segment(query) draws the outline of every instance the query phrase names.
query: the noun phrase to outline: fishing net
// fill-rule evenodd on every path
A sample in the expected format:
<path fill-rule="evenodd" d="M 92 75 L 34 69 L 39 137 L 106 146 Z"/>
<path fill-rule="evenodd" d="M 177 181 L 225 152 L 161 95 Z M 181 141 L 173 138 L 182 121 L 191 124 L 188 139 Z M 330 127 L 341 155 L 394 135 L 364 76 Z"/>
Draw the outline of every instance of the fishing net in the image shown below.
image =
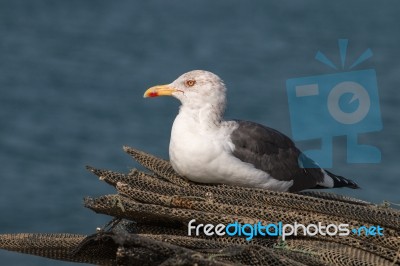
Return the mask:
<path fill-rule="evenodd" d="M 210 185 L 194 183 L 180 176 L 174 171 L 169 162 L 129 147 L 124 147 L 125 151 L 149 171 L 133 169 L 128 173 L 121 173 L 88 167 L 88 169 L 102 180 L 115 187 L 116 193 L 95 198 L 85 197 L 84 206 L 98 213 L 107 214 L 113 218 L 106 227 L 99 229 L 97 233 L 89 236 L 69 234 L 0 234 L 0 248 L 59 260 L 105 265 L 287 265 L 400 265 L 400 212 L 386 205 L 376 205 L 357 199 L 325 192 L 311 191 L 296 193 L 275 192 L 266 190 L 224 185 Z M 313 236 L 306 235 L 303 229 L 299 228 L 297 236 L 279 237 L 259 234 L 248 240 L 252 228 L 246 228 L 241 235 L 230 236 L 206 235 L 201 229 L 197 236 L 195 230 L 188 234 L 188 224 L 192 219 L 193 226 L 203 224 L 259 224 L 263 225 L 274 224 L 319 224 L 323 226 L 347 224 L 349 228 L 371 228 L 378 225 L 383 228 L 383 236 L 378 236 L 376 231 L 355 231 L 346 236 L 317 234 Z"/>

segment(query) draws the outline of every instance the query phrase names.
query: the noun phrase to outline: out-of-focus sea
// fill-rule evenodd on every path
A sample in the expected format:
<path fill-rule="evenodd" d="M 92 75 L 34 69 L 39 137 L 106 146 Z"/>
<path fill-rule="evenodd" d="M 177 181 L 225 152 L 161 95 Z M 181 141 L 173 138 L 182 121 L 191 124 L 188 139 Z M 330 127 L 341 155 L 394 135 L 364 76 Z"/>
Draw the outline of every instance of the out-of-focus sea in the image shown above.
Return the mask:
<path fill-rule="evenodd" d="M 334 172 L 351 178 L 360 184 L 361 190 L 341 189 L 332 191 L 379 203 L 384 200 L 400 203 L 399 149 L 400 95 L 399 91 L 400 5 L 399 1 L 242 1 L 234 0 L 212 1 L 176 0 L 122 1 L 29 1 L 0 1 L 0 233 L 35 232 L 60 232 L 90 234 L 111 219 L 83 208 L 82 197 L 113 193 L 113 189 L 85 170 L 86 165 L 126 172 L 137 165 L 122 150 L 122 145 L 129 145 L 168 159 L 170 128 L 179 106 L 177 100 L 170 98 L 143 99 L 142 94 L 149 86 L 171 82 L 182 73 L 195 69 L 206 69 L 221 75 L 228 87 L 228 108 L 225 117 L 250 120 L 271 126 L 291 136 L 290 121 L 285 81 L 290 78 L 337 73 L 347 70 L 329 68 L 314 59 L 316 52 L 321 49 L 335 64 L 341 65 L 337 41 L 340 37 L 349 39 L 347 63 L 352 63 L 367 47 L 373 51 L 374 56 L 356 69 L 375 68 L 377 75 L 383 125 L 383 131 L 363 134 L 362 141 L 377 146 L 382 152 L 382 162 L 378 164 L 346 164 L 345 137 L 334 137 Z M 8 252 L 0 251 L 1 265 L 67 265 L 71 264 Z"/>

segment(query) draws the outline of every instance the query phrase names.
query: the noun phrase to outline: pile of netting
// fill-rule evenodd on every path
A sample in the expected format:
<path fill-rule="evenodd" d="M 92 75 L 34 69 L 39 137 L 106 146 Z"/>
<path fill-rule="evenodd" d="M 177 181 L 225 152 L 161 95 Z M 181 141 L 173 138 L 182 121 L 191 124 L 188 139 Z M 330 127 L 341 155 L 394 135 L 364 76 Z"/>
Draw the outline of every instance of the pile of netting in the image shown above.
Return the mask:
<path fill-rule="evenodd" d="M 305 265 L 400 265 L 400 212 L 387 206 L 377 206 L 361 200 L 324 192 L 281 193 L 258 189 L 221 185 L 208 185 L 192 183 L 180 176 L 174 171 L 169 162 L 129 147 L 124 147 L 125 151 L 150 171 L 144 172 L 134 169 L 126 174 L 88 167 L 88 169 L 104 181 L 116 188 L 117 193 L 96 198 L 85 198 L 84 205 L 97 213 L 106 214 L 113 217 L 110 223 L 95 234 L 89 236 L 69 234 L 8 234 L 0 235 L 0 248 L 59 260 L 106 265 Z M 238 236 L 219 235 L 207 236 L 201 229 L 198 236 L 194 230 L 188 236 L 188 222 L 195 218 L 194 225 L 205 224 L 228 224 L 237 222 L 239 224 L 291 224 L 295 222 L 305 225 L 321 223 L 322 226 L 348 224 L 350 229 L 380 225 L 384 230 L 384 237 L 365 230 L 351 232 L 348 236 L 324 235 L 305 236 L 301 228 L 296 236 L 286 237 L 285 241 L 280 237 L 259 235 L 248 241 L 244 235 Z"/>

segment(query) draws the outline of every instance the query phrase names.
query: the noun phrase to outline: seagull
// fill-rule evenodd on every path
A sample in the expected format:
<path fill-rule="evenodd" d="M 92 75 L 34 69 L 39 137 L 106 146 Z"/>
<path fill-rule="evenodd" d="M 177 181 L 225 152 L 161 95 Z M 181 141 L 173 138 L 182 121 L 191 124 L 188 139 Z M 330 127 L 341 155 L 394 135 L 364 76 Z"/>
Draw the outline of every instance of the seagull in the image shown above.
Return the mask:
<path fill-rule="evenodd" d="M 297 192 L 305 189 L 342 187 L 359 188 L 357 184 L 351 180 L 334 174 L 321 168 L 297 148 L 292 140 L 281 132 L 254 122 L 239 120 L 225 121 L 223 117 L 226 105 L 226 87 L 223 81 L 215 74 L 202 70 L 195 70 L 183 74 L 170 84 L 154 86 L 145 91 L 144 97 L 173 96 L 181 102 L 180 110 L 173 123 L 169 148 L 170 163 L 176 172 L 192 181 L 202 183 L 216 183 L 258 188 L 284 192 Z"/>

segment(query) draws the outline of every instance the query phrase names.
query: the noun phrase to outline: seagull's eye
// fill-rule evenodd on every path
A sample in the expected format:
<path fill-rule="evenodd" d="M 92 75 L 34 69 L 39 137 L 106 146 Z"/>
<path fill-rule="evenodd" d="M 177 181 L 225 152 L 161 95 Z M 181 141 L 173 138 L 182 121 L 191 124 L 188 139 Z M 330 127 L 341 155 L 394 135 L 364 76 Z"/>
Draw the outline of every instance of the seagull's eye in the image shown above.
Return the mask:
<path fill-rule="evenodd" d="M 185 83 L 186 88 L 187 87 L 191 87 L 195 85 L 196 83 L 197 82 L 193 79 L 189 79 L 191 80 L 186 80 Z"/>

